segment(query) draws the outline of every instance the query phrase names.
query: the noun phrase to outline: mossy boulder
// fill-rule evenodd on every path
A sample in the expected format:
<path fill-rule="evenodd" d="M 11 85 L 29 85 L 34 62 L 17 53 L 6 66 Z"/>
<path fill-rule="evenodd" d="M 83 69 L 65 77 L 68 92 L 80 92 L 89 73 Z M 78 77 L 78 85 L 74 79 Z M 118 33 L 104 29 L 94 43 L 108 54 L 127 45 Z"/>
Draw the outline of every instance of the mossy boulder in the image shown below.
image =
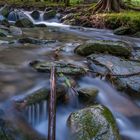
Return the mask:
<path fill-rule="evenodd" d="M 115 120 L 112 114 L 106 107 L 99 105 L 93 105 L 95 106 L 90 106 L 92 107 L 85 108 L 76 112 L 72 113 L 71 114 L 68 119 L 68 126 L 70 130 L 72 136 L 71 139 L 74 140 L 91 140 L 95 139 L 106 140 L 120 140 L 120 138 L 116 124 Z"/>
<path fill-rule="evenodd" d="M 17 20 L 15 24 L 17 27 L 22 27 L 27 28 L 34 27 L 34 25 L 30 19 L 26 18 L 22 18 L 22 19 Z"/>
<path fill-rule="evenodd" d="M 83 67 L 75 66 L 73 65 L 68 63 L 56 61 L 52 62 L 44 61 L 45 62 L 41 61 L 34 61 L 29 64 L 35 69 L 40 72 L 43 72 L 50 73 L 52 65 L 53 66 L 57 67 L 56 68 L 56 73 L 60 73 L 61 75 L 61 73 L 65 74 L 79 76 L 77 75 L 82 75 L 86 73 L 85 69 L 81 68 Z"/>
<path fill-rule="evenodd" d="M 56 11 L 55 10 L 52 10 L 48 11 L 43 14 L 43 18 L 44 20 L 48 20 L 55 17 L 56 13 Z"/>
<path fill-rule="evenodd" d="M 4 16 L 5 17 L 7 17 L 10 12 L 10 7 L 8 5 L 4 5 L 0 10 L 0 14 Z"/>
<path fill-rule="evenodd" d="M 136 31 L 136 30 L 131 27 L 120 27 L 114 30 L 114 34 L 119 35 L 131 35 L 137 32 Z"/>
<path fill-rule="evenodd" d="M 36 20 L 38 20 L 40 17 L 40 12 L 36 10 L 34 10 L 31 14 L 32 18 Z"/>
<path fill-rule="evenodd" d="M 131 47 L 127 44 L 123 42 L 105 41 L 98 41 L 94 40 L 96 41 L 91 41 L 78 46 L 75 50 L 76 53 L 83 56 L 87 56 L 93 53 L 108 53 L 113 55 L 120 56 L 128 58 L 130 55 L 131 57 Z"/>
<path fill-rule="evenodd" d="M 91 55 L 87 58 L 91 60 L 92 60 L 93 64 L 94 64 L 103 68 L 106 69 L 104 75 L 111 75 L 107 77 L 115 86 L 116 84 L 117 89 L 122 91 L 122 90 L 127 92 L 129 94 L 133 96 L 140 96 L 140 62 L 136 61 L 132 61 L 125 59 L 110 55 L 94 54 Z M 93 69 L 95 68 L 93 67 L 92 67 L 93 71 L 97 71 Z M 100 74 L 99 68 L 98 71 Z M 115 76 L 110 76 L 113 75 Z"/>

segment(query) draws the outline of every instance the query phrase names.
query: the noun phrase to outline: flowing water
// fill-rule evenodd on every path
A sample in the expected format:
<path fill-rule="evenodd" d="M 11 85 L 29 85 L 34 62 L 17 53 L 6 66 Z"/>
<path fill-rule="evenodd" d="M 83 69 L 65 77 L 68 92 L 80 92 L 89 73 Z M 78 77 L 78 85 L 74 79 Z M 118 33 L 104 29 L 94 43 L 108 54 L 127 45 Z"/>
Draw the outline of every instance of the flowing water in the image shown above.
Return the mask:
<path fill-rule="evenodd" d="M 49 79 L 50 75 L 43 73 L 39 73 L 34 70 L 29 66 L 29 62 L 33 60 L 38 60 L 55 61 L 54 54 L 56 49 L 61 47 L 62 51 L 59 52 L 59 56 L 57 59 L 60 61 L 64 61 L 81 66 L 86 66 L 87 64 L 86 59 L 73 53 L 73 49 L 79 44 L 91 39 L 114 40 L 119 40 L 128 42 L 138 48 L 140 47 L 140 40 L 136 38 L 121 36 L 117 36 L 112 33 L 112 31 L 106 30 L 85 28 L 81 27 L 76 27 L 55 23 L 53 20 L 48 22 L 42 21 L 32 21 L 37 24 L 43 23 L 49 26 L 41 28 L 38 27 L 29 29 L 23 29 L 23 37 L 32 37 L 47 40 L 56 40 L 56 43 L 49 43 L 44 45 L 22 44 L 14 43 L 16 44 L 8 44 L 5 42 L 13 39 L 15 40 L 19 37 L 10 37 L 4 42 L 0 42 L 0 90 L 0 102 L 5 102 L 10 99 L 18 100 L 18 99 L 31 93 L 32 92 L 44 87 L 49 86 Z M 123 140 L 140 140 L 140 109 L 139 105 L 140 101 L 138 98 L 136 103 L 126 95 L 122 93 L 117 92 L 110 84 L 105 81 L 95 77 L 86 75 L 88 76 L 83 76 L 76 82 L 82 87 L 94 87 L 98 89 L 99 93 L 96 102 L 97 102 L 106 106 L 111 110 L 115 118 L 119 128 L 121 136 L 123 137 Z M 31 105 L 26 108 L 26 116 L 29 123 L 38 131 L 47 137 L 47 128 L 48 124 L 47 117 L 47 101 L 45 100 L 41 102 Z M 68 139 L 67 129 L 66 124 L 67 119 L 70 113 L 76 110 L 81 107 L 76 107 L 69 105 L 59 105 L 57 108 L 56 140 L 64 140 Z"/>

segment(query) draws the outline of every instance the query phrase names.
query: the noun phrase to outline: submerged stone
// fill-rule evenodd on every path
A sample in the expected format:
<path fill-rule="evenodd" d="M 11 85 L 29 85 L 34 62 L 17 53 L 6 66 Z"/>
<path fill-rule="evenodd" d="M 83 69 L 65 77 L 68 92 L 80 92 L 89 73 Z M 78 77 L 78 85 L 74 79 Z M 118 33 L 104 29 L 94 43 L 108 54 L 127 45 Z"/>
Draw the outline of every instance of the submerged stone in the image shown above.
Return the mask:
<path fill-rule="evenodd" d="M 75 49 L 75 52 L 80 55 L 85 56 L 89 55 L 93 53 L 107 53 L 118 56 L 127 57 L 127 59 L 130 55 L 131 57 L 131 47 L 127 44 L 123 42 L 105 41 L 96 41 L 98 40 L 94 41 L 88 42 L 87 43 L 80 45 Z"/>
<path fill-rule="evenodd" d="M 42 44 L 54 43 L 57 41 L 55 40 L 42 40 L 30 37 L 25 37 L 27 38 L 22 38 L 18 39 L 18 43 L 24 43 L 22 44 L 26 43 L 35 44 L 41 45 Z"/>
<path fill-rule="evenodd" d="M 95 106 L 88 107 L 73 113 L 69 116 L 68 121 L 67 123 L 72 135 L 71 139 L 74 140 L 120 140 L 120 138 L 116 124 L 115 120 L 112 114 L 106 107 L 99 105 L 93 105 Z"/>
<path fill-rule="evenodd" d="M 94 64 L 102 66 L 106 69 L 108 70 L 108 74 L 113 75 L 115 75 L 108 80 L 113 80 L 113 82 L 117 87 L 120 90 L 124 90 L 128 92 L 128 94 L 134 93 L 131 95 L 138 95 L 136 94 L 137 92 L 139 96 L 140 90 L 140 62 L 132 61 L 124 59 L 114 56 L 109 55 L 105 55 L 99 54 L 101 55 L 93 54 L 88 57 L 88 58 L 92 60 Z M 94 68 L 93 66 L 93 70 L 94 72 Z M 100 73 L 99 70 L 98 72 Z M 106 72 L 105 75 L 107 74 Z"/>
<path fill-rule="evenodd" d="M 71 64 L 63 62 L 56 61 L 52 62 L 46 62 L 48 61 L 42 62 L 44 61 L 40 62 L 42 61 L 34 61 L 29 64 L 35 69 L 40 72 L 45 72 L 50 73 L 52 65 L 53 66 L 57 67 L 56 68 L 56 72 L 59 73 L 61 73 L 71 75 L 81 75 L 86 73 L 86 71 L 82 68 L 78 66 L 75 66 Z"/>
<path fill-rule="evenodd" d="M 29 28 L 27 27 L 31 28 L 29 27 L 34 27 L 34 25 L 30 19 L 26 18 L 22 18 L 22 19 L 17 20 L 15 24 L 17 27 L 22 27 Z"/>

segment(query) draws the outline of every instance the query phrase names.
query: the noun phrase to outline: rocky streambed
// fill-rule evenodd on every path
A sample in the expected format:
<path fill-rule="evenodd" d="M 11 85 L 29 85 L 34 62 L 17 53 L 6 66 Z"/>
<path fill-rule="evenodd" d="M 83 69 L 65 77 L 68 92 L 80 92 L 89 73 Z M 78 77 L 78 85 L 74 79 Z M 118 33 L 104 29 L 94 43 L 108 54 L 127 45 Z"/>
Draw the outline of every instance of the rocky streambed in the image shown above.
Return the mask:
<path fill-rule="evenodd" d="M 7 15 L 12 20 L 14 14 L 20 13 L 20 19 L 17 19 L 17 15 L 15 16 L 14 23 L 8 21 L 8 25 L 3 23 L 0 27 L 0 78 L 0 90 L 0 138 L 3 140 L 43 140 L 47 139 L 48 119 L 48 103 L 50 91 L 50 70 L 53 64 L 56 68 L 57 81 L 56 84 L 57 97 L 56 140 L 64 140 L 68 139 L 79 140 L 89 140 L 93 139 L 108 140 L 129 140 L 139 140 L 140 120 L 139 121 L 140 113 L 139 103 L 140 101 L 140 48 L 140 42 L 138 38 L 119 36 L 114 35 L 112 32 L 113 31 L 62 25 L 49 20 L 48 14 L 44 15 L 48 20 L 43 22 L 43 24 L 37 21 L 39 13 L 35 11 L 30 14 L 30 12 L 15 12 Z M 40 27 L 35 27 L 38 23 Z M 28 23 L 24 19 L 28 19 Z"/>

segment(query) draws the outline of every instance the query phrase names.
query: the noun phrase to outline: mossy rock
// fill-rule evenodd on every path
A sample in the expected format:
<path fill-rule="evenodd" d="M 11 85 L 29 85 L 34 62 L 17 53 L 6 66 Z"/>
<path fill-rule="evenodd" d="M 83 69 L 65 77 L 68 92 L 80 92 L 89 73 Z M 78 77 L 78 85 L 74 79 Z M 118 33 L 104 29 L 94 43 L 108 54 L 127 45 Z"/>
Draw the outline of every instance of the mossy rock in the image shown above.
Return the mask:
<path fill-rule="evenodd" d="M 113 55 L 125 57 L 127 58 L 131 56 L 131 47 L 127 44 L 123 42 L 105 41 L 90 41 L 92 42 L 88 42 L 84 44 L 78 46 L 75 50 L 76 53 L 83 56 L 87 56 L 93 53 L 108 53 Z"/>
<path fill-rule="evenodd" d="M 27 18 L 22 18 L 24 19 L 20 19 L 16 21 L 15 25 L 18 27 L 22 27 L 27 28 L 34 27 L 34 24 L 31 22 L 33 21 L 31 21 Z"/>
<path fill-rule="evenodd" d="M 52 10 L 48 11 L 44 13 L 43 18 L 44 20 L 48 20 L 55 17 L 56 13 L 56 11 L 55 10 Z"/>
<path fill-rule="evenodd" d="M 34 10 L 31 14 L 32 18 L 36 20 L 38 20 L 40 17 L 40 12 L 36 10 Z"/>
<path fill-rule="evenodd" d="M 131 35 L 137 32 L 136 31 L 136 30 L 131 27 L 120 27 L 114 30 L 114 34 L 119 35 Z"/>
<path fill-rule="evenodd" d="M 29 64 L 35 69 L 40 72 L 43 72 L 50 73 L 51 71 L 52 66 L 55 66 L 56 70 L 56 73 L 61 73 L 71 75 L 75 75 L 79 76 L 77 75 L 82 75 L 86 73 L 86 72 L 82 67 L 76 66 L 73 65 L 68 63 L 56 61 L 52 62 L 44 61 L 45 62 L 41 61 L 43 62 L 39 61 L 34 61 Z"/>
<path fill-rule="evenodd" d="M 107 140 L 120 140 L 120 138 L 116 124 L 115 120 L 112 114 L 106 107 L 99 105 L 93 105 L 95 106 L 88 107 L 73 113 L 69 116 L 67 123 L 70 130 L 72 136 L 71 137 L 72 140 L 90 140 L 94 139 Z"/>

